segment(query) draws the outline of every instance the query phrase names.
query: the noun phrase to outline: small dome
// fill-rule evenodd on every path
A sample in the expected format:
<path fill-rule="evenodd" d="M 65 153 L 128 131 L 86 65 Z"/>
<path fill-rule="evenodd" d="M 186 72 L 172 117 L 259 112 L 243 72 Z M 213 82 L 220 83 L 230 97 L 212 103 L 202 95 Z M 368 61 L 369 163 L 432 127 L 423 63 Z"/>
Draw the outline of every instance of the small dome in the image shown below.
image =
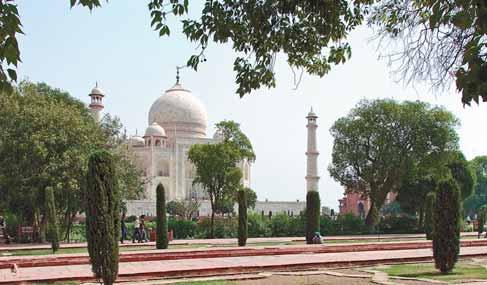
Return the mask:
<path fill-rule="evenodd" d="M 143 146 L 145 145 L 145 141 L 142 137 L 138 136 L 132 136 L 130 139 L 130 144 L 133 146 Z"/>
<path fill-rule="evenodd" d="M 92 96 L 90 95 L 95 95 L 104 96 L 104 93 L 102 89 L 97 86 L 95 86 L 91 91 L 89 95 Z"/>
<path fill-rule="evenodd" d="M 307 116 L 307 118 L 317 118 L 317 116 L 314 112 L 312 106 L 311 109 Z"/>
<path fill-rule="evenodd" d="M 156 122 L 166 130 L 171 137 L 189 137 L 202 138 L 206 137 L 207 119 L 206 109 L 199 99 L 188 90 L 184 88 L 178 83 L 168 90 L 154 102 L 149 111 L 149 124 Z"/>
<path fill-rule="evenodd" d="M 151 137 L 149 136 L 158 137 L 167 137 L 164 129 L 157 123 L 155 122 L 151 124 L 146 130 L 144 137 Z"/>

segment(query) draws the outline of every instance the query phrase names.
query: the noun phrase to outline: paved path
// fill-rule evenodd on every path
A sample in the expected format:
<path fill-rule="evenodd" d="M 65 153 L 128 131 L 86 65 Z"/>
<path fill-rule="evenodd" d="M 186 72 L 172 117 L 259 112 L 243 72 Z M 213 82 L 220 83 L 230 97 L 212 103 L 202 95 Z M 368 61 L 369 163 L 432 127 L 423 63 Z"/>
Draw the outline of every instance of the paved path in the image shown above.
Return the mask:
<path fill-rule="evenodd" d="M 358 235 L 336 236 L 328 236 L 324 237 L 325 241 L 331 241 L 368 240 L 373 241 L 419 239 L 425 239 L 425 234 L 390 234 L 388 235 Z M 237 238 L 230 239 L 226 239 L 194 239 L 174 240 L 170 242 L 170 245 L 207 245 L 209 244 L 213 246 L 232 245 L 237 245 Z M 268 238 L 250 238 L 247 240 L 247 244 L 268 243 L 304 242 L 304 237 L 270 237 Z M 4 251 L 19 250 L 45 249 L 49 249 L 51 248 L 50 244 L 15 244 L 3 245 L 0 246 L 0 252 Z M 86 247 L 86 243 L 62 243 L 60 248 L 81 248 Z M 143 244 L 127 242 L 119 245 L 123 247 L 142 246 L 154 246 L 156 242 L 141 243 Z M 462 237 L 476 237 L 478 233 L 472 232 L 466 232 L 461 234 Z"/>
<path fill-rule="evenodd" d="M 432 249 L 415 249 L 411 250 L 379 251 L 330 253 L 263 256 L 207 258 L 155 261 L 145 261 L 120 263 L 120 279 L 137 276 L 163 277 L 209 275 L 215 275 L 227 273 L 256 272 L 265 270 L 322 267 L 339 266 L 358 264 L 375 264 L 379 263 L 427 260 L 432 257 Z M 0 269 L 0 283 L 7 284 L 13 284 L 25 281 L 47 281 L 76 279 L 81 280 L 90 280 L 92 276 L 89 265 L 73 265 L 69 266 L 53 266 L 20 268 L 17 273 L 12 273 L 10 269 Z M 466 247 L 461 249 L 461 255 L 465 257 L 480 256 L 487 256 L 487 246 L 480 247 Z"/>

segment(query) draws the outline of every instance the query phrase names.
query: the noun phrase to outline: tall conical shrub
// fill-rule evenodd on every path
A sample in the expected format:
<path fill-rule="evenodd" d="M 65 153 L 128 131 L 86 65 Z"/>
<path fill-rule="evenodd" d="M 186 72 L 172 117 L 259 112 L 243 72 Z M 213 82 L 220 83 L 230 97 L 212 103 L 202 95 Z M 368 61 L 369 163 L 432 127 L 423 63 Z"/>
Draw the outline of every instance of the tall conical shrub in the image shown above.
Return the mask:
<path fill-rule="evenodd" d="M 306 240 L 307 244 L 313 244 L 313 238 L 315 233 L 320 231 L 320 199 L 318 191 L 308 191 L 306 198 Z"/>
<path fill-rule="evenodd" d="M 45 190 L 45 212 L 47 220 L 47 240 L 51 243 L 51 247 L 54 254 L 59 248 L 59 237 L 58 224 L 56 210 L 54 193 L 52 187 L 47 187 Z"/>
<path fill-rule="evenodd" d="M 456 262 L 457 262 L 460 248 L 460 234 L 461 220 L 460 211 L 461 207 L 459 190 L 457 185 L 452 179 L 441 181 L 438 186 L 434 208 L 433 222 L 433 252 L 436 268 L 440 270 L 443 273 L 448 273 L 453 269 Z"/>
<path fill-rule="evenodd" d="M 102 150 L 94 153 L 90 156 L 88 170 L 86 196 L 85 194 L 87 234 L 88 248 L 93 273 L 97 279 L 102 279 L 105 285 L 110 285 L 114 283 L 118 274 L 118 265 L 119 251 L 118 242 L 120 234 L 120 199 L 116 183 L 116 177 L 112 155 L 108 151 Z"/>
<path fill-rule="evenodd" d="M 435 201 L 436 197 L 435 192 L 430 192 L 426 197 L 425 204 L 425 208 L 424 229 L 426 236 L 427 240 L 432 240 L 433 236 L 433 216 Z"/>
<path fill-rule="evenodd" d="M 165 190 L 162 184 L 158 184 L 156 191 L 156 196 L 157 218 L 156 245 L 157 249 L 168 249 L 168 226 L 167 222 L 166 209 Z"/>
<path fill-rule="evenodd" d="M 246 244 L 248 234 L 247 209 L 247 200 L 246 193 L 244 189 L 242 189 L 237 192 L 238 198 L 238 245 L 241 246 L 245 246 Z"/>

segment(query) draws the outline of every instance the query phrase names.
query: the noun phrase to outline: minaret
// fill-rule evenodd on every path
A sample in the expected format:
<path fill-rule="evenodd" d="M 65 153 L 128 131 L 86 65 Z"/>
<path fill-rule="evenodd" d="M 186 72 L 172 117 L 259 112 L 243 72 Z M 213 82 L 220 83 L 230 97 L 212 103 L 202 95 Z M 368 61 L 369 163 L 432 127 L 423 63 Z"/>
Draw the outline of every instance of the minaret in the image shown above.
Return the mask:
<path fill-rule="evenodd" d="M 89 108 L 91 112 L 94 119 L 98 122 L 100 121 L 101 117 L 101 112 L 104 108 L 103 101 L 103 97 L 105 96 L 102 90 L 98 87 L 98 83 L 96 83 L 95 87 L 92 89 L 89 95 L 91 98 L 91 102 L 89 106 Z"/>
<path fill-rule="evenodd" d="M 305 179 L 306 179 L 306 186 L 307 192 L 314 191 L 319 191 L 318 186 L 319 177 L 317 172 L 318 167 L 317 160 L 319 153 L 317 150 L 316 135 L 317 124 L 316 123 L 317 115 L 314 113 L 312 107 L 306 118 L 308 120 L 307 129 L 308 134 L 307 141 L 307 150 L 306 154 L 307 158 L 307 171 Z"/>

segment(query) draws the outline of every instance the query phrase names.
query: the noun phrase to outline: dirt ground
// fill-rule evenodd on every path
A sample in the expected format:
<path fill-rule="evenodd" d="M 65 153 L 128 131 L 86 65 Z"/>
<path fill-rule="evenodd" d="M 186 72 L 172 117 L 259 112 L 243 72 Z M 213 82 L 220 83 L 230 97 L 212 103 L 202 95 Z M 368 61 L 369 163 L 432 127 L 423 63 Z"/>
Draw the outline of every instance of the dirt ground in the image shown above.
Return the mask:
<path fill-rule="evenodd" d="M 235 282 L 235 284 L 242 285 L 303 285 L 312 285 L 335 284 L 342 284 L 357 285 L 374 284 L 369 279 L 357 278 L 353 278 L 337 277 L 326 275 L 320 275 L 298 276 L 277 276 L 275 275 L 264 279 L 240 281 Z"/>

